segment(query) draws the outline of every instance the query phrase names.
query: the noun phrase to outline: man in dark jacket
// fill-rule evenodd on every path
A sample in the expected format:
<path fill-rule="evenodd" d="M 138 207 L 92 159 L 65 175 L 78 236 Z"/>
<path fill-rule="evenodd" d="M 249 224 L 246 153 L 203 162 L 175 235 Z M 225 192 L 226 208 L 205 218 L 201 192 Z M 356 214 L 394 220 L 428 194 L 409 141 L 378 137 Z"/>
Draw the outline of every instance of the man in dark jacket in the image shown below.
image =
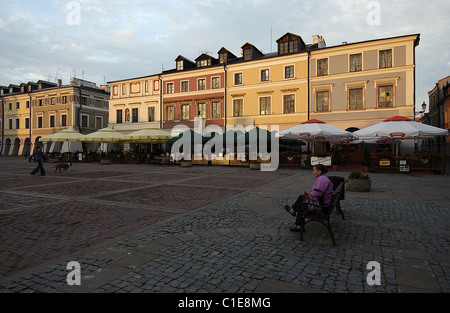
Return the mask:
<path fill-rule="evenodd" d="M 35 154 L 35 159 L 37 163 L 37 167 L 29 174 L 34 175 L 39 172 L 41 176 L 45 176 L 46 175 L 44 167 L 44 155 L 42 151 L 42 147 L 40 146 L 39 146 Z"/>

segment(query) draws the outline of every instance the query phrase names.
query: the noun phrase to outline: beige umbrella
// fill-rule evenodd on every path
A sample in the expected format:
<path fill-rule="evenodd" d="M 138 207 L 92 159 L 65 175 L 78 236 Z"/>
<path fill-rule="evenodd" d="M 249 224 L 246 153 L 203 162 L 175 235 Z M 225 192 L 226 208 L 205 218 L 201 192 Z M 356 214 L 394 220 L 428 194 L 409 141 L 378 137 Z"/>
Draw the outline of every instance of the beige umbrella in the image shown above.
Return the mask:
<path fill-rule="evenodd" d="M 40 138 L 39 141 L 42 142 L 54 142 L 75 141 L 79 141 L 79 140 L 83 135 L 76 131 L 71 129 L 65 129 L 60 132 L 44 137 Z"/>
<path fill-rule="evenodd" d="M 80 138 L 80 141 L 86 142 L 97 143 L 119 143 L 124 140 L 124 135 L 112 129 L 106 128 L 97 131 L 88 135 L 86 135 Z"/>
<path fill-rule="evenodd" d="M 170 131 L 168 131 L 156 128 L 147 128 L 134 132 L 124 137 L 124 141 L 135 143 L 150 143 L 152 144 L 165 143 L 173 137 Z"/>

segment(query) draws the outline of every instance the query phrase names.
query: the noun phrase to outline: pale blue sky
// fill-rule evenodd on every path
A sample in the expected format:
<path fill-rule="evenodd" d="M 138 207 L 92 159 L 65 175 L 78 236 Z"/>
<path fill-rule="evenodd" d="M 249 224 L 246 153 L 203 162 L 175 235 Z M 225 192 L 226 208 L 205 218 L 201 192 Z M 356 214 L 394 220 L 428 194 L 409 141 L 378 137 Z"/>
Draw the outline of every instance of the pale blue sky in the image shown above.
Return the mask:
<path fill-rule="evenodd" d="M 328 46 L 337 45 L 344 41 L 353 42 L 421 33 L 421 41 L 416 51 L 416 93 L 417 107 L 424 101 L 428 102 L 427 92 L 432 89 L 438 80 L 450 75 L 450 56 L 449 23 L 450 2 L 443 0 L 431 0 L 426 2 L 415 0 L 378 1 L 360 0 L 329 0 L 324 1 L 304 0 L 133 0 L 126 1 L 118 0 L 24 0 L 8 1 L 0 0 L 0 86 L 43 79 L 53 81 L 59 77 L 65 84 L 75 75 L 100 84 L 105 82 L 159 73 L 162 68 L 170 69 L 175 66 L 175 58 L 180 54 L 193 60 L 205 51 L 216 57 L 219 49 L 224 46 L 238 56 L 242 45 L 249 41 L 265 53 L 276 49 L 276 40 L 288 31 L 300 35 L 306 43 L 311 43 L 313 35 L 318 34 L 324 37 Z M 370 25 L 366 18 L 374 11 L 367 6 L 372 2 L 379 5 L 381 25 Z M 80 15 L 70 4 L 79 5 Z M 73 24 L 78 16 L 81 25 Z"/>

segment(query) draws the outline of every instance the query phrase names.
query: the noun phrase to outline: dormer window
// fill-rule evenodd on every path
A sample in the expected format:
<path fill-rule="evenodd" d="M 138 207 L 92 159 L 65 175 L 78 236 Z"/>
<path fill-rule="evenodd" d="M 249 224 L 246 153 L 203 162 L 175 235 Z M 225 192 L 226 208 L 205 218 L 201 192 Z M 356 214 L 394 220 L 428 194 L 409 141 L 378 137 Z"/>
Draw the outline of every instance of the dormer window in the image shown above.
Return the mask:
<path fill-rule="evenodd" d="M 264 54 L 260 51 L 253 45 L 249 43 L 246 43 L 245 45 L 241 47 L 244 61 L 248 61 L 263 57 L 264 57 Z"/>
<path fill-rule="evenodd" d="M 219 57 L 219 63 L 221 64 L 225 64 L 229 62 L 230 60 L 234 59 L 238 58 L 237 57 L 226 49 L 227 48 L 222 47 L 219 51 L 218 53 Z"/>
<path fill-rule="evenodd" d="M 179 71 L 187 70 L 195 67 L 195 63 L 194 63 L 188 59 L 180 55 L 175 59 L 176 63 L 176 70 Z"/>
<path fill-rule="evenodd" d="M 219 60 L 220 64 L 222 64 L 227 63 L 228 59 L 227 57 L 227 53 L 223 53 L 219 55 Z"/>
<path fill-rule="evenodd" d="M 294 34 L 288 33 L 284 35 L 284 36 L 277 40 L 278 46 L 278 51 L 279 55 L 284 55 L 288 54 L 297 53 L 305 49 L 305 44 L 300 36 Z"/>
<path fill-rule="evenodd" d="M 184 61 L 182 60 L 178 61 L 177 62 L 177 70 L 182 71 L 180 70 L 184 70 Z"/>
<path fill-rule="evenodd" d="M 253 53 L 251 52 L 253 52 L 252 49 L 245 49 L 244 52 L 244 59 L 245 61 L 250 60 L 252 60 Z"/>
<path fill-rule="evenodd" d="M 207 54 L 204 53 L 196 59 L 196 64 L 197 68 L 204 67 L 206 67 L 217 64 L 217 60 Z"/>

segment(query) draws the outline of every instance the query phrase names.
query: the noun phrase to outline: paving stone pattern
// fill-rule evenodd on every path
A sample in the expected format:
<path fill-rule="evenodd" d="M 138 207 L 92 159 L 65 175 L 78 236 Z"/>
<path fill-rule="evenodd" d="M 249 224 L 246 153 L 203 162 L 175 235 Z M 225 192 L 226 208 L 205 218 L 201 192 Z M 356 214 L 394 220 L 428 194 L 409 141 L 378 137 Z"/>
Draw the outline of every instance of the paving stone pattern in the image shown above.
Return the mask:
<path fill-rule="evenodd" d="M 299 234 L 288 231 L 294 220 L 282 207 L 294 202 L 299 193 L 310 190 L 314 179 L 310 171 L 282 170 L 270 173 L 241 168 L 196 166 L 191 168 L 135 165 L 113 165 L 109 167 L 92 164 L 76 164 L 67 174 L 49 173 L 49 177 L 35 177 L 43 185 L 30 188 L 14 184 L 9 187 L 1 182 L 12 178 L 29 182 L 29 177 L 18 171 L 29 170 L 20 159 L 0 159 L 0 169 L 16 172 L 0 180 L 0 202 L 0 228 L 6 230 L 0 234 L 0 292 L 13 293 L 43 292 L 144 293 L 224 293 L 301 292 L 359 293 L 450 292 L 450 252 L 449 243 L 450 177 L 435 175 L 371 174 L 373 191 L 367 193 L 347 192 L 342 204 L 346 219 L 336 214 L 332 218 L 332 229 L 338 245 L 333 247 L 327 229 L 318 223 L 309 224 L 303 241 L 299 241 Z M 70 261 L 80 262 L 82 270 L 82 286 L 67 286 L 66 279 L 69 272 L 66 267 Z M 367 282 L 367 263 L 377 261 L 381 266 L 381 285 L 372 287 Z M 349 172 L 335 172 L 330 174 L 346 177 Z"/>

